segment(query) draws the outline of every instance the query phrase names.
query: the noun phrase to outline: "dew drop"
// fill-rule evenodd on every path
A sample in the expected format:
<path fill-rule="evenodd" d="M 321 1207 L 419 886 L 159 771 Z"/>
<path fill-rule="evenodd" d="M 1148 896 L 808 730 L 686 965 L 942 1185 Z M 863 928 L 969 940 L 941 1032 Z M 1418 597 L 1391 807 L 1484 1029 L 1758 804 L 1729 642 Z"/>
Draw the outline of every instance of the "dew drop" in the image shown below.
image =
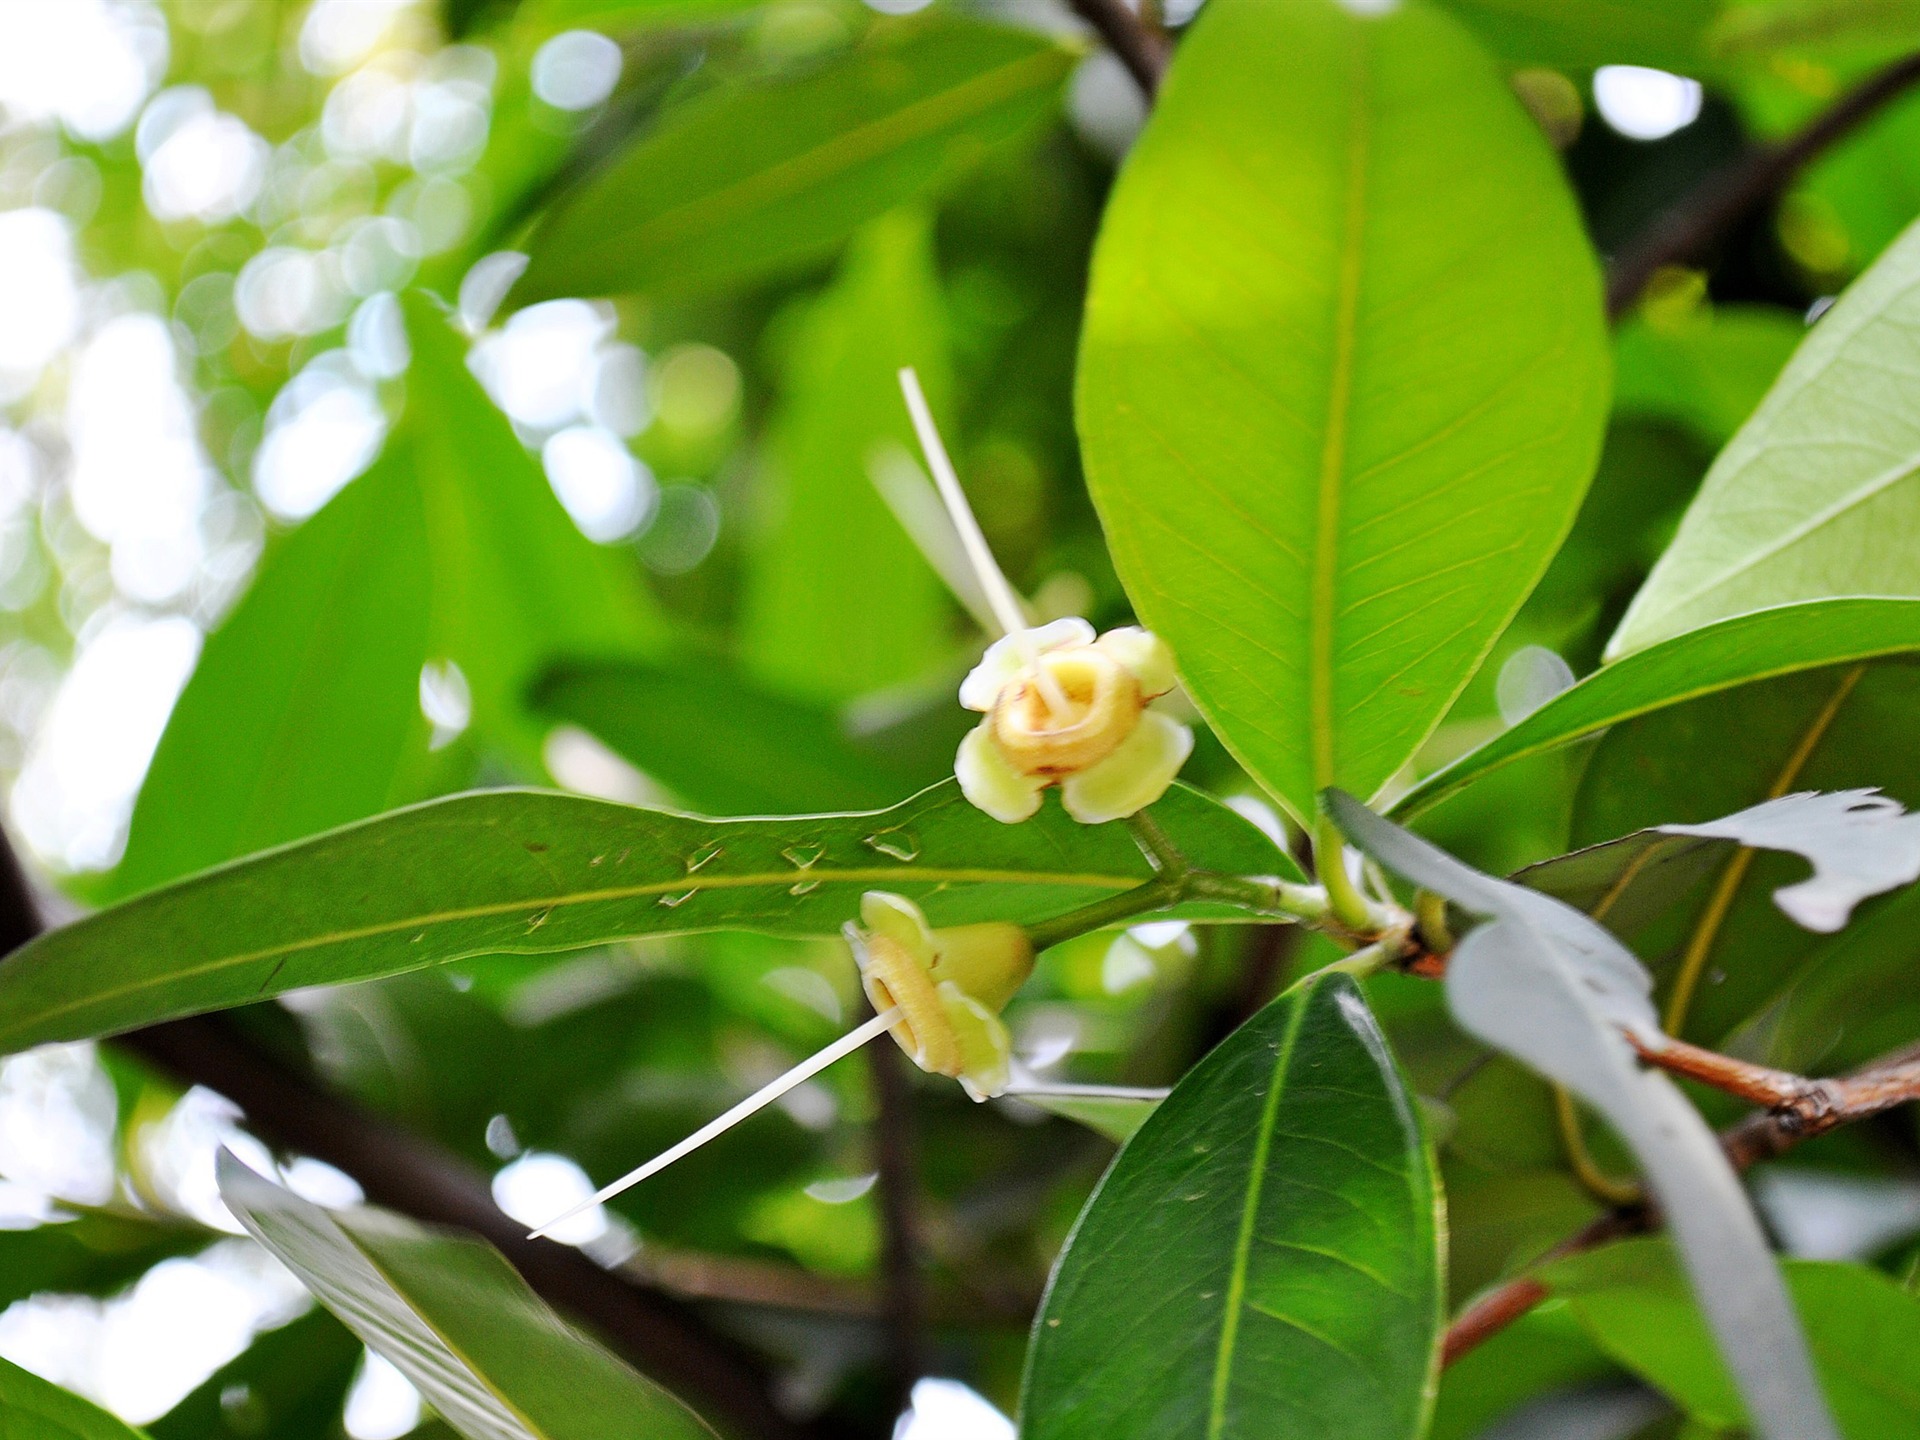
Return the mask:
<path fill-rule="evenodd" d="M 825 852 L 825 846 L 817 843 L 805 843 L 785 848 L 780 852 L 783 858 L 798 869 L 807 870 L 817 863 Z"/>
<path fill-rule="evenodd" d="M 897 828 L 865 837 L 862 843 L 877 852 L 905 863 L 910 863 L 918 859 L 921 852 L 919 839 L 912 831 Z"/>
<path fill-rule="evenodd" d="M 818 888 L 821 882 L 817 880 L 810 880 L 796 883 L 789 887 L 789 894 L 797 896 L 807 894 Z"/>
<path fill-rule="evenodd" d="M 691 889 L 677 894 L 668 895 L 664 894 L 659 897 L 657 903 L 662 906 L 673 909 L 693 897 L 698 892 Z"/>
<path fill-rule="evenodd" d="M 702 846 L 687 856 L 685 862 L 686 871 L 690 874 L 696 872 L 724 853 L 724 847 L 716 841 Z"/>

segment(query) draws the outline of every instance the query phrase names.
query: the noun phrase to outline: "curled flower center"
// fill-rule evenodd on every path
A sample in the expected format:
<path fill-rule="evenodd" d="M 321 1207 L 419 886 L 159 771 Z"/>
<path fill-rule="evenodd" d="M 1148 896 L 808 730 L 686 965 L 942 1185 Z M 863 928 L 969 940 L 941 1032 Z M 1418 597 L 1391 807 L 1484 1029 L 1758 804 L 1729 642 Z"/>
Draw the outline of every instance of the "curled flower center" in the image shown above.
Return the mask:
<path fill-rule="evenodd" d="M 1002 691 L 992 711 L 993 736 L 1000 749 L 1019 771 L 1034 776 L 1062 776 L 1087 768 L 1113 753 L 1135 728 L 1145 703 L 1138 681 L 1127 668 L 1091 644 L 1051 651 L 1035 657 L 1034 668 L 1043 667 L 1053 686 L 1042 685 L 1032 673 L 1012 681 Z"/>
<path fill-rule="evenodd" d="M 875 934 L 865 937 L 863 977 L 870 999 L 878 1012 L 897 1006 L 902 1013 L 892 1030 L 904 1049 L 924 1070 L 956 1077 L 965 1065 L 959 1042 L 947 1019 L 928 965 L 888 935 Z"/>

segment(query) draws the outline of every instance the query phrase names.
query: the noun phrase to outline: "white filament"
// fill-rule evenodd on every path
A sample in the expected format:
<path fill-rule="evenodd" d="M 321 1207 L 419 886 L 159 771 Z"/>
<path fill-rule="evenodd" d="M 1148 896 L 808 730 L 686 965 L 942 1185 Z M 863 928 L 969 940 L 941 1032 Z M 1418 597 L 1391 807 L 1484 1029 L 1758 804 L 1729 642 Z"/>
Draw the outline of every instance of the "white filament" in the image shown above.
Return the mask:
<path fill-rule="evenodd" d="M 781 1075 L 691 1135 L 530 1233 L 529 1238 L 542 1238 L 569 1219 L 638 1184 L 691 1153 L 830 1066 L 886 1032 L 901 1016 L 900 1007 L 890 1007 Z"/>
<path fill-rule="evenodd" d="M 917 436 L 938 489 L 999 626 L 1006 635 L 1025 636 L 1029 627 L 1024 607 L 996 561 L 974 515 L 934 421 L 914 368 L 908 365 L 898 372 L 899 383 Z M 1053 673 L 1039 663 L 1039 655 L 1029 640 L 1025 645 L 1027 666 L 1053 713 L 1063 718 L 1070 713 L 1069 703 Z"/>

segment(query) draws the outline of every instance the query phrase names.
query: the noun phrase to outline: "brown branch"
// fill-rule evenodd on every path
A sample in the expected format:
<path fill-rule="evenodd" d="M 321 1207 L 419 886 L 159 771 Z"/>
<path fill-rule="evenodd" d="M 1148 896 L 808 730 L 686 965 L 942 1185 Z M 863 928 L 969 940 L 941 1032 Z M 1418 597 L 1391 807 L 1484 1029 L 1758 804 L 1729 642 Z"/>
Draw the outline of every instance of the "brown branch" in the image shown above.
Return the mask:
<path fill-rule="evenodd" d="M 1896 61 L 1865 80 L 1784 142 L 1751 146 L 1746 153 L 1700 181 L 1613 257 L 1608 269 L 1606 303 L 1610 318 L 1618 319 L 1636 301 L 1654 275 L 1663 267 L 1697 260 L 1748 214 L 1777 197 L 1803 168 L 1920 81 L 1920 53 Z"/>
<path fill-rule="evenodd" d="M 921 1262 L 917 1149 L 911 1085 L 902 1065 L 902 1056 L 889 1038 L 866 1047 L 877 1109 L 874 1133 L 878 1174 L 878 1197 L 882 1229 L 882 1297 L 894 1415 L 905 1412 L 913 1386 L 926 1370 L 925 1288 Z"/>
<path fill-rule="evenodd" d="M 424 1221 L 470 1229 L 500 1249 L 534 1290 L 557 1307 L 585 1321 L 627 1359 L 736 1434 L 761 1440 L 802 1440 L 811 1432 L 784 1415 L 773 1401 L 767 1377 L 749 1353 L 713 1332 L 690 1308 L 663 1296 L 647 1294 L 564 1245 L 526 1239 L 524 1227 L 496 1208 L 487 1178 L 458 1155 L 322 1086 L 256 1047 L 223 1018 L 204 1016 L 157 1025 L 119 1037 L 117 1043 L 180 1079 L 212 1088 L 241 1106 L 251 1128 L 288 1149 L 328 1162 L 357 1180 L 369 1200 Z M 0 833 L 0 951 L 10 952 L 42 931 L 41 911 L 11 846 Z"/>
<path fill-rule="evenodd" d="M 1171 42 L 1165 31 L 1149 22 L 1122 0 L 1068 0 L 1074 11 L 1093 28 L 1138 84 L 1149 105 L 1153 102 L 1171 55 Z"/>
<path fill-rule="evenodd" d="M 1722 1131 L 1719 1138 L 1730 1163 L 1742 1171 L 1842 1125 L 1873 1116 L 1907 1101 L 1920 1100 L 1920 1046 L 1894 1052 L 1845 1077 L 1811 1079 L 1754 1065 L 1672 1040 L 1660 1052 L 1635 1045 L 1645 1059 L 1665 1069 L 1762 1103 L 1768 1107 Z M 1524 1315 L 1549 1295 L 1545 1285 L 1525 1273 L 1493 1288 L 1470 1303 L 1450 1325 L 1442 1342 L 1443 1364 L 1450 1364 Z M 1657 1217 L 1644 1207 L 1630 1207 L 1604 1215 L 1548 1252 L 1543 1261 L 1574 1254 L 1657 1225 Z"/>

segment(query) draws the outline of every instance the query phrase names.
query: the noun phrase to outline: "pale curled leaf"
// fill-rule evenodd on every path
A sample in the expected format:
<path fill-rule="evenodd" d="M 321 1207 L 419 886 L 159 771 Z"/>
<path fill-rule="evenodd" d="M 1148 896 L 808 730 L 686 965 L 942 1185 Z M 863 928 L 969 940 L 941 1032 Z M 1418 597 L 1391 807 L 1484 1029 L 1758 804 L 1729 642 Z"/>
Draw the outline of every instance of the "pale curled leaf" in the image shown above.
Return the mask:
<path fill-rule="evenodd" d="M 1724 839 L 1755 848 L 1790 851 L 1804 856 L 1814 866 L 1811 878 L 1775 891 L 1774 899 L 1782 911 L 1806 929 L 1829 934 L 1846 926 L 1855 904 L 1920 878 L 1920 815 L 1909 815 L 1898 801 L 1869 789 L 1825 793 L 1802 792 L 1766 802 L 1715 821 L 1691 825 L 1672 824 L 1658 827 L 1663 833 Z"/>
<path fill-rule="evenodd" d="M 1680 1247 L 1683 1261 L 1763 1440 L 1832 1440 L 1836 1433 L 1813 1374 L 1807 1348 L 1757 1219 L 1713 1132 L 1663 1073 L 1641 1068 L 1623 1030 L 1659 1044 L 1649 976 L 1639 961 L 1594 920 L 1547 896 L 1482 874 L 1368 811 L 1349 796 L 1332 791 L 1326 803 L 1346 836 L 1380 863 L 1485 920 L 1454 947 L 1445 983 L 1450 1009 L 1462 1028 L 1573 1091 L 1603 1115 L 1639 1160 Z"/>
<path fill-rule="evenodd" d="M 224 1150 L 217 1161 L 221 1197 L 248 1232 L 286 1265 L 329 1310 L 408 1378 L 447 1423 L 471 1440 L 608 1440 L 639 1435 L 649 1440 L 713 1440 L 713 1430 L 675 1398 L 567 1325 L 541 1302 L 497 1252 L 471 1237 L 427 1230 L 385 1211 L 328 1212 L 258 1175 Z"/>
<path fill-rule="evenodd" d="M 1681 899 L 1722 862 L 1732 845 L 1803 855 L 1813 866 L 1813 876 L 1774 891 L 1775 904 L 1790 918 L 1807 930 L 1831 934 L 1845 927 L 1859 902 L 1920 879 L 1920 817 L 1873 789 L 1800 793 L 1775 798 L 1709 822 L 1655 826 L 1531 866 L 1515 877 L 1525 884 L 1588 912 L 1604 904 L 1608 921 L 1623 933 L 1633 933 Z"/>

